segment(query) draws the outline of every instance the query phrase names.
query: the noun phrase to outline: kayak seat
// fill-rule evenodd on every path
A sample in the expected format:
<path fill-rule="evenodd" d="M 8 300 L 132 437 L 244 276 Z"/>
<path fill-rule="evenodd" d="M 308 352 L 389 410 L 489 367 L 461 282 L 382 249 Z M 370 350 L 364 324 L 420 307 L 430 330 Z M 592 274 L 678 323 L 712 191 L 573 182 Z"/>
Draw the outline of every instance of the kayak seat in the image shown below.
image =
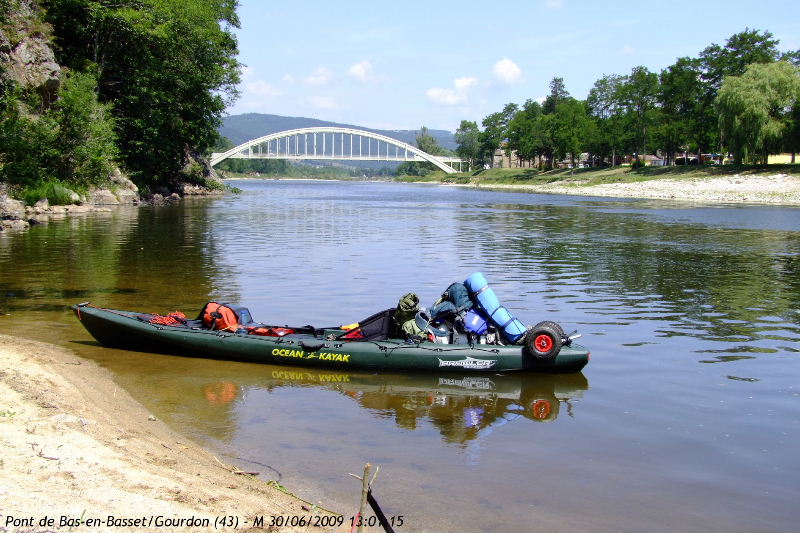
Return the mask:
<path fill-rule="evenodd" d="M 390 308 L 372 315 L 359 322 L 357 327 L 340 335 L 338 339 L 349 341 L 376 341 L 390 339 L 394 333 L 396 336 L 394 316 L 397 308 Z"/>

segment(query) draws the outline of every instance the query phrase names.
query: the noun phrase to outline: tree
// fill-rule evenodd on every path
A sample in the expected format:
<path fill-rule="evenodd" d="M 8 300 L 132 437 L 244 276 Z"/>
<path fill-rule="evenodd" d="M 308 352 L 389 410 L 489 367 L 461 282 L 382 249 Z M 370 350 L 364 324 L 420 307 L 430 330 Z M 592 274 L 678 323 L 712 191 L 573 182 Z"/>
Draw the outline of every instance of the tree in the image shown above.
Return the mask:
<path fill-rule="evenodd" d="M 431 155 L 444 155 L 444 151 L 433 136 L 429 132 L 428 127 L 422 126 L 420 130 L 416 135 L 416 144 L 419 149 Z"/>
<path fill-rule="evenodd" d="M 566 98 L 557 105 L 554 115 L 554 137 L 556 156 L 561 160 L 569 154 L 572 168 L 574 168 L 576 155 L 580 155 L 588 135 L 591 122 L 587 114 L 585 104 L 573 98 Z"/>
<path fill-rule="evenodd" d="M 112 106 L 121 158 L 131 175 L 144 185 L 167 182 L 178 178 L 191 152 L 203 152 L 215 142 L 217 129 L 227 103 L 235 97 L 239 74 L 236 39 L 230 28 L 237 27 L 236 0 L 119 0 L 113 3 L 105 0 L 46 0 L 47 20 L 54 28 L 59 63 L 77 71 L 96 69 L 99 100 Z"/>
<path fill-rule="evenodd" d="M 460 125 L 455 134 L 455 140 L 457 144 L 456 153 L 460 158 L 469 162 L 470 169 L 483 164 L 483 155 L 481 147 L 481 134 L 476 122 L 462 120 Z"/>
<path fill-rule="evenodd" d="M 791 124 L 791 111 L 800 101 L 800 68 L 783 61 L 773 63 L 750 65 L 742 76 L 730 76 L 725 78 L 716 100 L 716 106 L 720 115 L 720 125 L 723 135 L 723 141 L 733 151 L 736 165 L 751 159 L 766 163 L 769 153 L 774 153 L 785 141 L 784 134 Z"/>
<path fill-rule="evenodd" d="M 569 92 L 566 90 L 563 78 L 559 77 L 554 77 L 551 81 L 549 86 L 550 90 L 550 94 L 546 98 L 542 106 L 544 114 L 550 114 L 554 113 L 558 104 L 570 96 Z"/>
<path fill-rule="evenodd" d="M 610 156 L 612 166 L 616 164 L 617 151 L 621 151 L 628 139 L 629 128 L 625 127 L 626 118 L 622 100 L 622 87 L 625 82 L 626 78 L 620 75 L 606 75 L 596 81 L 589 93 L 586 101 L 588 114 L 594 118 L 595 124 L 591 129 L 587 140 L 588 148 L 592 153 L 603 157 Z"/>
<path fill-rule="evenodd" d="M 698 60 L 685 57 L 679 59 L 672 65 L 663 70 L 660 75 L 659 93 L 658 97 L 661 107 L 662 119 L 659 131 L 659 145 L 668 153 L 668 160 L 673 161 L 675 152 L 684 149 L 696 150 L 704 143 L 701 137 L 702 133 L 698 127 L 698 118 L 701 112 L 699 107 L 703 96 L 703 86 L 700 77 L 701 72 Z"/>
<path fill-rule="evenodd" d="M 484 157 L 493 163 L 494 153 L 500 147 L 507 137 L 508 133 L 508 124 L 517 112 L 518 108 L 517 104 L 509 103 L 504 106 L 502 111 L 490 114 L 482 120 L 482 125 L 484 129 L 482 142 Z"/>
<path fill-rule="evenodd" d="M 657 102 L 658 90 L 658 77 L 655 73 L 651 73 L 645 66 L 633 67 L 631 74 L 627 76 L 624 83 L 620 89 L 620 99 L 630 117 L 634 130 L 634 150 L 643 155 L 647 153 L 648 142 L 651 134 L 651 127 L 654 123 L 655 115 L 654 110 Z"/>
<path fill-rule="evenodd" d="M 59 154 L 57 163 L 58 173 L 61 180 L 76 183 L 98 185 L 106 182 L 116 166 L 117 149 L 115 144 L 114 123 L 109 111 L 110 105 L 98 103 L 95 77 L 88 73 L 72 72 L 67 75 L 62 85 L 62 90 L 53 107 L 54 120 L 59 126 L 55 139 Z"/>
<path fill-rule="evenodd" d="M 541 166 L 541 157 L 543 153 L 543 146 L 541 142 L 541 136 L 539 128 L 539 120 L 542 114 L 542 107 L 537 101 L 529 99 L 523 104 L 522 109 L 517 112 L 508 124 L 508 149 L 515 151 L 520 159 L 524 160 L 531 161 L 538 157 Z"/>
<path fill-rule="evenodd" d="M 697 122 L 695 137 L 698 142 L 698 151 L 711 151 L 713 147 L 718 147 L 720 142 L 719 121 L 716 114 L 715 99 L 725 77 L 732 76 L 741 76 L 751 63 L 768 63 L 776 61 L 780 55 L 777 46 L 779 42 L 770 32 L 746 29 L 728 38 L 723 46 L 714 43 L 704 49 L 699 56 L 699 64 L 704 88 L 702 98 L 695 114 Z"/>
<path fill-rule="evenodd" d="M 779 60 L 780 54 L 777 48 L 779 40 L 773 39 L 773 35 L 768 30 L 762 33 L 758 30 L 747 28 L 743 31 L 733 35 L 727 39 L 725 45 L 712 44 L 703 50 L 700 55 L 700 62 L 702 69 L 702 79 L 715 91 L 719 90 L 725 77 L 732 76 L 741 76 L 751 63 L 769 63 Z"/>

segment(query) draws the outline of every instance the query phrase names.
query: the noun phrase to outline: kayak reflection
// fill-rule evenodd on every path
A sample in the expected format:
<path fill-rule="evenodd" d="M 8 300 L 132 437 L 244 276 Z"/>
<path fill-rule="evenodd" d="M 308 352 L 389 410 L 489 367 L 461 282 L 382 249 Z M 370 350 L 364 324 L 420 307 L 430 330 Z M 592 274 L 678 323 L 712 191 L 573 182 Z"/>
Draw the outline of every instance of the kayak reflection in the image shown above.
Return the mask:
<path fill-rule="evenodd" d="M 247 385 L 230 381 L 207 382 L 203 387 L 203 394 L 209 404 L 222 404 L 235 401 L 249 386 L 272 391 L 287 387 L 320 387 L 336 391 L 352 399 L 368 411 L 383 418 L 393 417 L 399 427 L 415 430 L 423 419 L 437 427 L 446 442 L 462 444 L 474 439 L 486 428 L 520 417 L 537 422 L 548 422 L 557 419 L 563 403 L 571 416 L 572 400 L 579 398 L 588 387 L 588 382 L 583 374 L 548 375 L 532 374 L 486 375 L 464 374 L 380 374 L 320 371 L 279 367 L 271 367 L 257 377 L 251 376 Z"/>

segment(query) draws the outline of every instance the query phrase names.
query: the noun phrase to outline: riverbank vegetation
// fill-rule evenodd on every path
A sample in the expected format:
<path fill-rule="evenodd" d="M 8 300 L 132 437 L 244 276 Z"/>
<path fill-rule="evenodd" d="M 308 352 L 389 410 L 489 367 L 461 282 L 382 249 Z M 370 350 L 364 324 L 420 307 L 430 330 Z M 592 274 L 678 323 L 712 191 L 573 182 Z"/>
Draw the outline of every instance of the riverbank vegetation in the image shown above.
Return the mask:
<path fill-rule="evenodd" d="M 235 97 L 239 74 L 237 42 L 231 29 L 239 26 L 235 0 L 141 0 L 110 3 L 98 0 L 0 0 L 0 181 L 19 196 L 28 191 L 61 185 L 73 190 L 107 183 L 114 169 L 121 168 L 143 189 L 171 188 L 180 183 L 210 185 L 211 170 L 201 157 L 214 145 L 224 108 Z"/>
<path fill-rule="evenodd" d="M 474 168 L 493 166 L 497 150 L 501 150 L 518 166 L 547 170 L 563 166 L 612 166 L 631 159 L 634 166 L 661 164 L 724 163 L 729 159 L 735 163 L 766 163 L 768 155 L 789 152 L 794 155 L 800 148 L 800 51 L 782 51 L 770 32 L 746 29 L 728 38 L 725 45 L 711 44 L 696 57 L 682 57 L 659 73 L 651 72 L 644 66 L 636 66 L 628 75 L 610 74 L 598 79 L 584 101 L 571 97 L 561 77 L 555 77 L 550 84 L 550 93 L 542 102 L 530 98 L 523 104 L 509 103 L 502 110 L 484 117 L 481 130 L 475 122 L 463 120 L 456 133 L 457 154 Z M 539 174 L 522 172 L 526 176 Z"/>

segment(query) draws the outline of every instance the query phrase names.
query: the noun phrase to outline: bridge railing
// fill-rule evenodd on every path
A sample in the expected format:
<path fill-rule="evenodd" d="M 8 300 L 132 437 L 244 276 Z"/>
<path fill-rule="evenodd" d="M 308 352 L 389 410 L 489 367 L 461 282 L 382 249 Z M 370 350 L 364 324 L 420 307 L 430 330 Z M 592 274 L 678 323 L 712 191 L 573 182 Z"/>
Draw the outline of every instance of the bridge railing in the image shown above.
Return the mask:
<path fill-rule="evenodd" d="M 226 159 L 270 159 L 317 160 L 389 161 L 398 162 L 413 161 L 428 161 L 448 173 L 456 172 L 452 165 L 464 166 L 461 159 L 452 157 L 432 156 L 404 142 L 377 133 L 354 129 L 333 127 L 322 127 L 291 130 L 270 134 L 245 142 L 223 153 L 212 153 L 211 165 L 215 166 Z"/>

